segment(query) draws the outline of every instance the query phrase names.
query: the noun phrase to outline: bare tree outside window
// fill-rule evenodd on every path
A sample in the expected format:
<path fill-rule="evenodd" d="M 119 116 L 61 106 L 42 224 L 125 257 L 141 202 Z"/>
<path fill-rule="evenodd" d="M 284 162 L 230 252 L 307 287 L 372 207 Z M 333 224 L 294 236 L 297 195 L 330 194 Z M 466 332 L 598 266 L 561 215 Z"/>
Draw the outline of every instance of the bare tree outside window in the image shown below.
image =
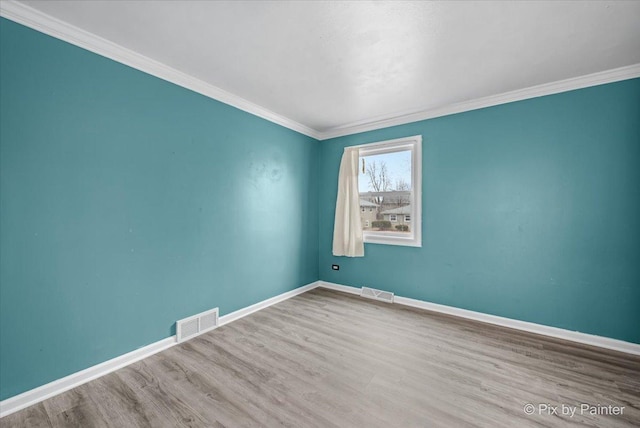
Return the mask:
<path fill-rule="evenodd" d="M 395 190 L 402 191 L 406 191 L 410 190 L 410 186 L 409 185 L 403 178 L 396 180 Z"/>
<path fill-rule="evenodd" d="M 378 161 L 374 161 L 366 164 L 366 173 L 369 180 L 369 190 L 375 192 L 384 192 L 392 190 L 391 182 L 385 161 L 376 162 Z M 378 205 L 378 210 L 379 212 L 383 201 L 383 196 L 374 196 L 372 201 Z"/>
<path fill-rule="evenodd" d="M 410 154 L 407 152 L 395 154 L 395 159 L 385 154 L 362 157 L 363 179 L 367 181 L 360 186 L 361 198 L 361 204 L 368 203 L 375 206 L 375 216 L 368 219 L 374 220 L 371 227 L 378 230 L 407 231 L 408 227 L 397 227 L 404 224 L 404 214 L 410 212 L 411 196 L 410 171 L 405 171 L 404 164 L 410 165 Z M 363 225 L 368 220 L 363 217 Z M 391 161 L 390 165 L 387 160 Z"/>
<path fill-rule="evenodd" d="M 394 204 L 398 207 L 405 206 L 410 204 L 410 194 L 405 194 L 403 195 L 395 195 L 389 203 Z M 395 181 L 395 188 L 392 190 L 401 191 L 411 191 L 410 185 L 402 178 Z"/>

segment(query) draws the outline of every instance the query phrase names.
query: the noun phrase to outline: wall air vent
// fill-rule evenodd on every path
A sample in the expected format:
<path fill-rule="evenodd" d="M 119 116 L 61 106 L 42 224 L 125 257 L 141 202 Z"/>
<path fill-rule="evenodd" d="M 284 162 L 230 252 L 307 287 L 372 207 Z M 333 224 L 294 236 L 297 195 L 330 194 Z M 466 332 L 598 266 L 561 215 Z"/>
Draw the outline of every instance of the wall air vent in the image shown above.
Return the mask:
<path fill-rule="evenodd" d="M 361 294 L 359 294 L 363 297 L 369 298 L 386 302 L 393 303 L 394 297 L 394 293 L 386 291 L 378 290 L 366 287 L 362 287 Z"/>
<path fill-rule="evenodd" d="M 181 320 L 176 322 L 176 335 L 178 343 L 185 341 L 208 331 L 215 329 L 218 325 L 218 316 L 219 312 L 218 308 L 215 308 Z"/>

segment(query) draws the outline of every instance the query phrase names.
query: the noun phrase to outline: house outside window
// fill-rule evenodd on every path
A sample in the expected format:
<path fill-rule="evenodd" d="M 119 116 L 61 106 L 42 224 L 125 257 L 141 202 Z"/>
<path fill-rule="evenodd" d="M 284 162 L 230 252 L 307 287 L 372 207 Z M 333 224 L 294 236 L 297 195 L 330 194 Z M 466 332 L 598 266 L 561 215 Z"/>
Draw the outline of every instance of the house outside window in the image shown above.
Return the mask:
<path fill-rule="evenodd" d="M 360 199 L 361 215 L 360 213 L 361 222 L 363 226 L 363 230 L 367 230 L 371 228 L 371 223 L 376 220 L 377 206 L 375 203 L 366 200 Z"/>

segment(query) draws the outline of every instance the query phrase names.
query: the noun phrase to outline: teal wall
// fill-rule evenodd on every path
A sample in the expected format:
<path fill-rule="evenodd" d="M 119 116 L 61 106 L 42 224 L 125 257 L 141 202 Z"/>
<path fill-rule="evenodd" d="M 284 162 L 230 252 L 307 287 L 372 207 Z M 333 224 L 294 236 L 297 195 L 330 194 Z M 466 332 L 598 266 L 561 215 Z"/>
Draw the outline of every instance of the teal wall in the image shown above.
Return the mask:
<path fill-rule="evenodd" d="M 640 78 L 627 81 L 558 94 L 325 141 L 321 144 L 320 231 L 320 279 L 358 287 L 364 285 L 392 291 L 399 295 L 516 319 L 640 343 Z M 423 135 L 423 248 L 415 248 L 365 244 L 365 258 L 338 258 L 330 255 L 338 170 L 343 147 L 418 134 Z M 340 271 L 331 271 L 332 262 L 342 265 Z"/>
<path fill-rule="evenodd" d="M 320 142 L 128 67 L 8 21 L 0 19 L 0 400 L 173 335 L 175 320 L 218 306 L 222 315 L 318 279 L 317 168 Z"/>
<path fill-rule="evenodd" d="M 640 78 L 321 142 L 0 18 L 0 400 L 172 335 L 175 320 L 219 305 L 222 315 L 318 279 L 392 290 L 397 294 L 472 310 L 640 343 Z M 423 134 L 423 248 L 366 245 L 365 259 L 332 258 L 331 243 L 339 161 L 344 146 Z M 331 271 L 331 263 L 340 263 L 341 271 Z"/>

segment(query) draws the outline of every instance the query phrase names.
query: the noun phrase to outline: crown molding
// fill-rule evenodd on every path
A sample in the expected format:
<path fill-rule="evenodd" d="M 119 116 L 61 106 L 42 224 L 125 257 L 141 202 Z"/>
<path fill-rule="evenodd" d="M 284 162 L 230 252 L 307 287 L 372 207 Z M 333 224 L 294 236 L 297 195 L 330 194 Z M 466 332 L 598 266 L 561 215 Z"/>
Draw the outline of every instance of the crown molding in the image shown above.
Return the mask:
<path fill-rule="evenodd" d="M 319 140 L 323 140 L 385 128 L 468 111 L 519 101 L 588 87 L 640 77 L 640 64 L 627 66 L 554 82 L 534 86 L 518 90 L 453 104 L 435 109 L 425 109 L 356 122 L 320 132 Z"/>
<path fill-rule="evenodd" d="M 13 0 L 1 0 L 0 5 L 0 16 L 95 53 L 159 78 L 196 92 L 254 115 L 313 138 L 318 139 L 320 132 L 269 110 L 240 97 L 164 64 L 51 16 L 31 7 Z"/>
<path fill-rule="evenodd" d="M 636 64 L 583 76 L 563 80 L 453 104 L 433 109 L 422 109 L 371 118 L 319 131 L 276 113 L 222 89 L 91 33 L 14 0 L 0 0 L 0 16 L 77 46 L 193 91 L 318 140 L 323 140 L 375 130 L 498 105 L 543 96 L 640 77 L 640 64 Z"/>

